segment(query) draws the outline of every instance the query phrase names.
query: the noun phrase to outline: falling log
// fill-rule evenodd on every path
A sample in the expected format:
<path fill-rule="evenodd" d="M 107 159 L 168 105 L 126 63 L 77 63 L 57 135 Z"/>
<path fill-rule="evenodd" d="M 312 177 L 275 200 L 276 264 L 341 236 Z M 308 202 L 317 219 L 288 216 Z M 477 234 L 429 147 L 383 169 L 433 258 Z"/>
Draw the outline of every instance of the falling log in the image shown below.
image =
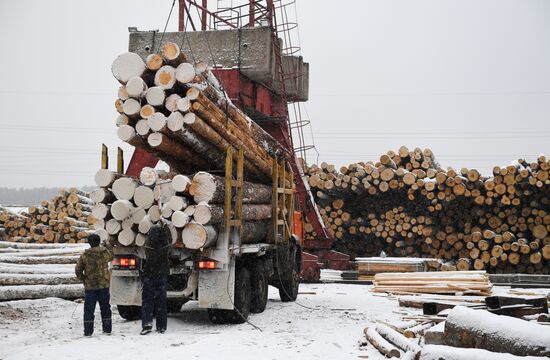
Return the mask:
<path fill-rule="evenodd" d="M 386 340 L 378 333 L 374 327 L 369 327 L 364 329 L 364 333 L 368 341 L 379 351 L 384 355 L 389 358 L 395 357 L 400 359 L 401 353 L 396 347 L 391 344 Z"/>
<path fill-rule="evenodd" d="M 198 203 L 202 202 L 218 204 L 223 203 L 225 198 L 225 180 L 224 178 L 212 175 L 206 172 L 199 172 L 192 178 L 192 183 L 189 187 L 189 194 L 193 196 L 195 202 Z M 272 189 L 270 186 L 248 182 L 243 182 L 243 203 L 247 203 L 262 204 L 271 203 L 272 197 Z"/>
<path fill-rule="evenodd" d="M 484 310 L 475 310 L 460 306 L 451 309 L 446 321 L 444 336 L 445 345 L 460 347 L 472 347 L 485 349 L 491 351 L 506 352 L 520 356 L 550 356 L 550 332 L 541 331 L 540 326 L 523 320 L 501 315 L 496 315 Z"/>

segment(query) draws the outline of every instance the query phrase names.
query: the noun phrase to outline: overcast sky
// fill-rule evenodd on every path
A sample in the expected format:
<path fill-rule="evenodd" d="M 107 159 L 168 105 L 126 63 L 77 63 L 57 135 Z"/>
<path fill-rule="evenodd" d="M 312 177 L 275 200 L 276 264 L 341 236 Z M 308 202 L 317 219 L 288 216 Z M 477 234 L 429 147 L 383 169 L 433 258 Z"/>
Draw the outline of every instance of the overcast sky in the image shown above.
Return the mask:
<path fill-rule="evenodd" d="M 540 153 L 550 153 L 550 1 L 546 0 L 342 0 L 338 1 L 296 0 L 302 54 L 310 66 L 310 99 L 306 105 L 321 160 L 343 165 L 355 161 L 375 160 L 384 152 L 404 144 L 410 147 L 430 147 L 444 166 L 475 167 L 487 172 L 494 165 L 504 165 L 521 156 L 532 159 Z M 100 144 L 107 143 L 114 159 L 116 146 L 121 145 L 116 136 L 114 101 L 118 85 L 109 71 L 112 60 L 127 49 L 128 26 L 137 26 L 140 30 L 163 29 L 172 0 L 112 0 L 80 1 L 0 0 L 0 37 L 3 50 L 0 59 L 0 186 L 79 186 L 93 183 L 93 176 L 100 164 Z M 174 15 L 168 31 L 177 31 L 177 20 Z M 128 162 L 132 149 L 124 145 Z"/>

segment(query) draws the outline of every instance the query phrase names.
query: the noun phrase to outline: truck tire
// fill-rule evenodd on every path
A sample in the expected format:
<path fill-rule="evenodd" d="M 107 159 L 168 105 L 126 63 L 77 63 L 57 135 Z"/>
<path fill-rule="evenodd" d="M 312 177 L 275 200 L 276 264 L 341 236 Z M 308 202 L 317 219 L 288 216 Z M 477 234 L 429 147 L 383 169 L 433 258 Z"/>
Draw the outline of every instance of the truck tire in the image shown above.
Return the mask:
<path fill-rule="evenodd" d="M 264 311 L 266 307 L 268 299 L 268 279 L 265 268 L 263 262 L 259 261 L 255 264 L 251 274 L 251 299 L 250 312 L 255 313 L 260 313 Z"/>
<path fill-rule="evenodd" d="M 284 302 L 292 302 L 296 300 L 298 295 L 300 279 L 300 275 L 296 264 L 294 261 L 290 279 L 284 280 L 280 283 L 278 288 L 281 301 Z"/>
<path fill-rule="evenodd" d="M 211 322 L 215 324 L 224 324 L 231 323 L 235 324 L 244 323 L 247 319 L 250 312 L 251 298 L 251 284 L 249 271 L 246 268 L 242 267 L 236 270 L 234 301 L 235 310 L 212 309 L 208 309 L 208 315 Z"/>
<path fill-rule="evenodd" d="M 133 306 L 117 305 L 117 309 L 119 314 L 123 319 L 131 321 L 134 320 L 139 320 L 141 317 L 141 307 L 139 306 Z"/>

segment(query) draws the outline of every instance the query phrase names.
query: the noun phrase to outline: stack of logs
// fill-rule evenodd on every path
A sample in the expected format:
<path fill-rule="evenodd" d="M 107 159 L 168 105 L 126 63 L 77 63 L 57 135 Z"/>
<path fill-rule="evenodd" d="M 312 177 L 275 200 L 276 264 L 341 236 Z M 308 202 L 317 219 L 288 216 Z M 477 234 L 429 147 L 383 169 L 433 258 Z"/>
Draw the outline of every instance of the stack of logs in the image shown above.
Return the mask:
<path fill-rule="evenodd" d="M 497 273 L 510 272 L 549 273 L 550 247 L 550 183 L 549 176 L 550 162 L 543 154 L 533 163 L 521 159 L 506 167 L 494 167 L 492 176 L 482 176 L 478 170 L 464 168 L 458 171 L 451 168 L 443 169 L 436 160 L 431 150 L 417 148 L 411 151 L 403 145 L 397 152 L 389 151 L 376 162 L 361 162 L 337 169 L 332 165 L 324 163 L 306 168 L 307 177 L 325 223 L 336 238 L 335 249 L 357 256 L 377 256 L 383 251 L 390 256 L 426 257 L 441 259 L 445 270 L 484 270 Z M 310 224 L 305 223 L 306 238 L 316 237 Z"/>
<path fill-rule="evenodd" d="M 98 171 L 95 178 L 99 188 L 90 195 L 97 203 L 92 212 L 97 219 L 95 227 L 102 240 L 109 240 L 113 245 L 132 246 L 143 246 L 149 231 L 153 225 L 163 222 L 168 224 L 172 232 L 172 244 L 190 249 L 201 249 L 214 245 L 224 220 L 224 208 L 225 186 L 224 179 L 205 172 L 198 172 L 192 176 L 188 176 L 156 170 L 146 167 L 141 172 L 139 179 L 129 177 L 104 169 Z M 268 234 L 270 229 L 269 220 L 272 216 L 272 208 L 271 204 L 272 188 L 267 185 L 243 182 L 243 204 L 242 211 L 243 229 L 241 243 L 250 243 L 265 239 L 269 242 L 271 238 Z"/>
<path fill-rule="evenodd" d="M 120 115 L 117 117 L 118 135 L 121 140 L 155 155 L 170 165 L 171 169 L 181 174 L 191 174 L 201 170 L 218 171 L 225 169 L 225 154 L 228 149 L 244 149 L 244 175 L 246 180 L 270 184 L 274 157 L 284 157 L 288 154 L 279 143 L 231 103 L 213 74 L 206 64 L 200 63 L 193 65 L 189 63 L 177 44 L 168 41 L 162 45 L 160 54 L 151 54 L 144 60 L 136 53 L 126 53 L 119 56 L 112 64 L 113 75 L 122 85 L 119 89 L 115 106 Z"/>
<path fill-rule="evenodd" d="M 112 65 L 112 73 L 121 84 L 115 106 L 119 114 L 116 122 L 120 139 L 159 158 L 170 166 L 170 173 L 157 172 L 150 168 L 143 169 L 140 179 L 127 178 L 107 170 L 100 170 L 96 176 L 96 184 L 101 187 L 92 197 L 99 203 L 94 209 L 94 216 L 99 219 L 96 228 L 103 238 L 116 238 L 116 243 L 126 246 L 143 244 L 150 226 L 162 219 L 170 222 L 174 243 L 180 240 L 185 247 L 192 249 L 207 247 L 215 242 L 220 223 L 224 221 L 223 206 L 225 187 L 223 179 L 210 173 L 224 174 L 228 150 L 236 158 L 238 149 L 242 149 L 244 157 L 243 239 L 244 243 L 268 237 L 269 228 L 268 219 L 272 217 L 271 196 L 272 171 L 275 158 L 281 159 L 288 158 L 288 153 L 279 143 L 231 103 L 208 66 L 203 63 L 190 64 L 176 43 L 166 42 L 160 46 L 160 54 L 151 54 L 144 59 L 134 53 L 125 53 L 116 58 Z M 287 185 L 292 180 L 287 176 Z"/>
<path fill-rule="evenodd" d="M 0 231 L 8 241 L 27 243 L 79 243 L 86 242 L 86 238 L 92 232 L 91 227 L 96 220 L 91 213 L 94 203 L 87 193 L 75 188 L 67 190 L 61 190 L 60 194 L 49 201 L 44 199 L 39 206 L 30 206 L 26 212 L 16 213 L 0 207 Z"/>

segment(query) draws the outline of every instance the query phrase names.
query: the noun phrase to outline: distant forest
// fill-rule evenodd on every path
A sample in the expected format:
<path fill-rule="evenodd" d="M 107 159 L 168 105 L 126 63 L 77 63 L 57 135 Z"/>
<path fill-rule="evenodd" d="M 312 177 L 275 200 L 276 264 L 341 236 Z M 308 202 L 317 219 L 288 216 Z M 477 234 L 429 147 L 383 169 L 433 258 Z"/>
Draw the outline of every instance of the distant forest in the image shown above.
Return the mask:
<path fill-rule="evenodd" d="M 49 200 L 59 193 L 62 188 L 49 188 L 45 187 L 25 189 L 26 188 L 12 188 L 0 187 L 0 205 L 21 205 L 26 206 L 37 205 L 43 200 Z M 88 192 L 93 191 L 94 187 L 84 187 L 81 189 Z"/>

